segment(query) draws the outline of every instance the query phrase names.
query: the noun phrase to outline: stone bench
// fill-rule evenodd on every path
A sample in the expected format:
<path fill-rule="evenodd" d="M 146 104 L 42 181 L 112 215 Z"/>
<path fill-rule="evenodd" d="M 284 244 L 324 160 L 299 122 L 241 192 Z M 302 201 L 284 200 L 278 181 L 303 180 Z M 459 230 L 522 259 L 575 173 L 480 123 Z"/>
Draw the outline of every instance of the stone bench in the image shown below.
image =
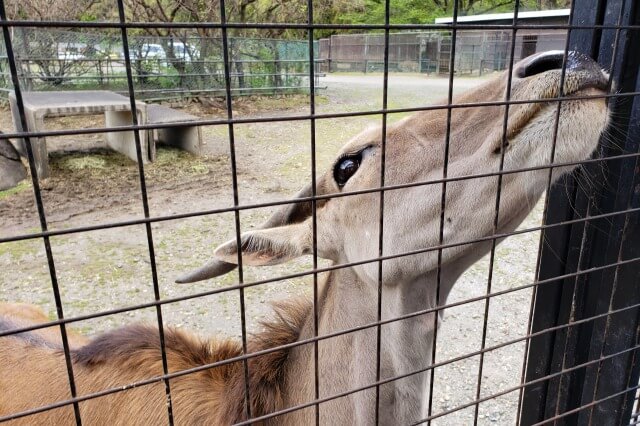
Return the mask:
<path fill-rule="evenodd" d="M 162 143 L 177 147 L 197 155 L 201 155 L 202 145 L 202 138 L 201 127 L 196 125 L 199 118 L 191 114 L 160 105 L 147 104 L 147 124 L 166 124 L 186 122 L 194 122 L 194 125 L 183 125 L 175 127 L 170 127 L 154 129 L 148 133 L 150 137 L 149 144 Z M 149 149 L 154 156 L 151 160 L 155 160 L 155 149 Z"/>
<path fill-rule="evenodd" d="M 14 124 L 17 131 L 41 132 L 46 130 L 44 118 L 77 115 L 88 115 L 104 113 L 105 119 L 105 127 L 131 126 L 132 122 L 131 104 L 129 98 L 109 91 L 56 91 L 54 92 L 23 92 L 22 95 L 27 129 L 23 129 L 16 98 L 14 92 L 10 92 L 9 98 Z M 38 177 L 45 178 L 50 175 L 46 137 L 32 137 L 18 141 L 18 151 L 25 157 L 27 139 L 31 145 Z M 133 131 L 105 132 L 106 143 L 109 147 L 125 155 L 133 160 L 137 161 L 135 138 Z M 144 163 L 155 157 L 154 145 L 147 146 L 147 131 L 140 131 L 142 158 Z M 146 123 L 146 113 L 147 105 L 142 102 L 136 102 L 136 112 L 138 123 L 142 124 Z"/>

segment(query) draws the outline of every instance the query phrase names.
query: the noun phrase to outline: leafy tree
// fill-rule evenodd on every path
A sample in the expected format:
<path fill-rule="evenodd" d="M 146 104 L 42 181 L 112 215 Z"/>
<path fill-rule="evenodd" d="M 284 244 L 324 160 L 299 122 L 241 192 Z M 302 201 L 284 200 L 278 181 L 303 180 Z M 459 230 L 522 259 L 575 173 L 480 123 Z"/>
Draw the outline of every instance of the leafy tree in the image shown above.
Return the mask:
<path fill-rule="evenodd" d="M 418 24 L 431 23 L 436 17 L 449 16 L 453 15 L 454 0 L 390 0 L 390 24 Z M 384 22 L 385 12 L 385 0 L 356 0 L 351 3 L 351 8 L 337 18 L 337 22 L 367 24 Z M 476 14 L 514 11 L 515 0 L 459 0 L 458 7 L 458 12 L 460 16 Z M 570 6 L 570 0 L 521 0 L 520 5 L 520 10 L 540 10 L 561 8 Z"/>
<path fill-rule="evenodd" d="M 93 9 L 98 5 L 99 0 L 80 0 L 72 2 L 64 0 L 9 0 L 5 1 L 6 11 L 9 19 L 24 19 L 45 21 L 46 20 L 62 20 L 75 21 L 82 20 L 85 15 L 90 14 Z"/>

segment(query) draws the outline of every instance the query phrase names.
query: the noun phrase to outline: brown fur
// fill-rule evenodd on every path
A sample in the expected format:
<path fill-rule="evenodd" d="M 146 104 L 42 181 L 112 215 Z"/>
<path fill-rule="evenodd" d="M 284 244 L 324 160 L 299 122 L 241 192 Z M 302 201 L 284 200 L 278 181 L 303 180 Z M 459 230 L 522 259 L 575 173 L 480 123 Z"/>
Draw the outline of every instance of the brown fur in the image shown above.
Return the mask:
<path fill-rule="evenodd" d="M 41 309 L 33 305 L 21 303 L 12 303 L 0 302 L 0 322 L 10 323 L 12 329 L 24 328 L 34 324 L 46 323 L 50 320 Z M 62 342 L 59 325 L 49 327 L 35 330 L 29 332 L 30 337 L 41 339 L 55 346 L 62 346 Z M 71 348 L 82 346 L 88 342 L 87 338 L 75 332 L 67 327 L 66 329 L 68 342 Z"/>
<path fill-rule="evenodd" d="M 101 334 L 84 346 L 73 349 L 71 354 L 77 391 L 81 395 L 120 386 L 162 375 L 162 363 L 159 334 L 157 328 L 146 325 L 136 324 Z M 29 332 L 0 338 L 0 407 L 0 417 L 70 398 L 63 352 L 60 346 L 53 346 L 51 341 L 34 337 L 36 332 Z M 176 424 L 226 425 L 245 419 L 245 370 L 241 360 L 170 379 L 173 412 Z M 79 403 L 84 424 L 161 424 L 167 421 L 166 398 L 163 381 Z M 187 332 L 170 327 L 165 329 L 165 346 L 169 371 L 177 372 L 243 355 L 240 342 L 228 339 L 203 340 Z M 278 350 L 248 360 L 251 413 L 253 417 L 269 413 L 281 408 L 284 383 L 284 367 L 288 354 L 288 350 Z M 296 341 L 311 308 L 308 301 L 288 301 L 275 305 L 276 319 L 263 324 L 264 330 L 250 338 L 247 345 L 249 354 Z M 17 420 L 8 424 L 72 424 L 74 420 L 71 405 Z M 3 316 L 8 319 L 10 311 L 30 313 L 16 318 L 23 327 L 27 321 L 42 323 L 46 318 L 37 308 L 15 304 L 13 308 L 4 307 Z M 27 350 L 30 356 L 22 356 Z"/>
<path fill-rule="evenodd" d="M 290 352 L 284 349 L 248 359 L 249 379 L 249 394 L 251 402 L 251 416 L 255 417 L 278 410 L 283 407 L 283 393 L 286 386 L 284 375 L 285 363 Z M 301 329 L 310 312 L 311 306 L 308 300 L 296 299 L 273 303 L 276 317 L 275 321 L 263 322 L 264 332 L 255 335 L 247 344 L 248 353 L 253 353 L 288 344 L 297 340 Z M 242 371 L 232 377 L 228 396 L 228 411 L 224 416 L 231 423 L 246 419 L 245 400 L 245 382 L 243 366 L 238 363 Z"/>

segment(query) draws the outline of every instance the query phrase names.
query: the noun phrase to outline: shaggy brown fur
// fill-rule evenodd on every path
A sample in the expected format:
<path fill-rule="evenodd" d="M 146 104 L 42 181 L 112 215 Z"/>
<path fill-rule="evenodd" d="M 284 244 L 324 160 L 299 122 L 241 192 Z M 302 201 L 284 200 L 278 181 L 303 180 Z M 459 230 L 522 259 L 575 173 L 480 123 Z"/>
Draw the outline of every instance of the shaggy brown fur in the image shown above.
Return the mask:
<path fill-rule="evenodd" d="M 87 344 L 72 350 L 73 369 L 78 394 L 82 395 L 128 384 L 161 375 L 162 367 L 159 333 L 156 327 L 139 324 L 125 327 L 99 335 Z M 59 345 L 54 346 L 33 331 L 0 339 L 0 416 L 26 410 L 70 398 L 63 354 Z M 176 424 L 226 425 L 245 419 L 245 379 L 243 362 L 238 361 L 175 378 L 170 380 L 173 411 Z M 154 425 L 167 423 L 166 397 L 163 383 L 159 382 L 79 403 L 84 424 L 119 424 Z M 168 327 L 165 331 L 165 345 L 169 371 L 177 372 L 243 355 L 240 342 L 228 339 L 202 340 L 187 332 Z M 285 386 L 283 371 L 289 352 L 285 349 L 248 359 L 251 413 L 253 417 L 269 413 L 282 407 L 282 393 Z M 311 308 L 310 302 L 297 300 L 275 304 L 276 319 L 263 324 L 265 330 L 251 337 L 248 343 L 249 354 L 296 341 Z M 20 419 L 10 424 L 74 424 L 74 419 L 71 405 Z M 38 318 L 36 314 L 30 318 L 35 322 L 41 322 L 45 316 Z M 18 318 L 23 327 L 25 318 Z"/>
<path fill-rule="evenodd" d="M 288 356 L 289 350 L 280 350 L 249 359 L 248 367 L 249 371 L 249 394 L 251 402 L 251 416 L 255 417 L 281 409 L 283 405 L 283 393 L 286 386 L 284 375 L 284 369 Z M 288 344 L 297 341 L 302 327 L 310 312 L 312 306 L 309 300 L 297 299 L 299 300 L 280 301 L 273 304 L 276 317 L 275 321 L 263 322 L 264 332 L 255 335 L 248 343 L 247 347 L 249 354 Z M 230 389 L 233 390 L 228 400 L 238 402 L 234 409 L 228 413 L 229 420 L 237 421 L 245 419 L 246 412 L 244 408 L 245 381 L 243 375 L 235 375 Z"/>
<path fill-rule="evenodd" d="M 34 324 L 46 323 L 50 320 L 41 309 L 33 305 L 21 303 L 12 303 L 0 302 L 0 329 L 13 329 L 24 328 Z M 48 328 L 38 329 L 30 332 L 24 336 L 33 339 L 40 339 L 45 343 L 54 346 L 62 347 L 62 342 L 59 326 L 46 327 Z M 87 338 L 75 332 L 67 327 L 67 338 L 71 348 L 82 346 L 88 342 Z"/>

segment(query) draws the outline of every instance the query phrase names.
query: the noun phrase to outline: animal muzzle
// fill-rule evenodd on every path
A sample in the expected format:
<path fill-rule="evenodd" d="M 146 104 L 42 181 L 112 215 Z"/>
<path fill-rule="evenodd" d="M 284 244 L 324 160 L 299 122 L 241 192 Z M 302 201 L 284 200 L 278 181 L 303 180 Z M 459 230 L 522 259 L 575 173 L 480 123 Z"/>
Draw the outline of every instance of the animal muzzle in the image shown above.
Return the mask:
<path fill-rule="evenodd" d="M 569 92 L 573 92 L 589 88 L 595 88 L 601 90 L 606 91 L 608 86 L 608 80 L 607 76 L 593 59 L 582 53 L 574 51 L 568 51 L 566 59 L 566 67 L 565 82 L 572 78 L 576 84 L 571 85 Z M 562 69 L 565 51 L 549 51 L 533 55 L 525 59 L 519 63 L 514 71 L 516 77 L 522 79 L 534 76 L 549 71 Z"/>

